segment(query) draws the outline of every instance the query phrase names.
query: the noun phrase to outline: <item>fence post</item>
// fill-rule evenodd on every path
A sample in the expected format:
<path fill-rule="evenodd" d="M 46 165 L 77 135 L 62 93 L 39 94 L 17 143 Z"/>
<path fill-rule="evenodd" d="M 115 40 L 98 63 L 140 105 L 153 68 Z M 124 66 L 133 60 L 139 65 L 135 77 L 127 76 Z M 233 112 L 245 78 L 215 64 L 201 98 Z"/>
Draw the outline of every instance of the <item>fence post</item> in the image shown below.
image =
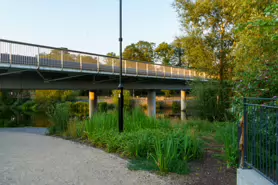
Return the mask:
<path fill-rule="evenodd" d="M 115 69 L 114 58 L 113 60 L 112 58 L 112 72 L 114 75 Z"/>
<path fill-rule="evenodd" d="M 165 66 L 163 66 L 164 68 L 164 79 L 166 77 L 166 73 Z"/>
<path fill-rule="evenodd" d="M 64 66 L 64 60 L 63 62 L 64 59 L 63 54 L 63 50 L 61 50 L 61 65 L 62 71 Z"/>
<path fill-rule="evenodd" d="M 83 68 L 82 61 L 82 55 L 80 53 L 80 68 L 81 72 Z"/>
<path fill-rule="evenodd" d="M 172 79 L 173 68 L 171 65 L 171 77 Z"/>
<path fill-rule="evenodd" d="M 148 77 L 149 75 L 148 68 L 148 64 L 146 64 L 146 73 Z"/>
<path fill-rule="evenodd" d="M 37 67 L 39 70 L 40 64 L 40 48 L 38 47 L 37 61 Z"/>
<path fill-rule="evenodd" d="M 1 45 L 1 40 L 0 43 L 0 64 L 2 61 L 1 48 L 2 48 Z"/>
<path fill-rule="evenodd" d="M 243 165 L 244 169 L 246 167 L 246 163 L 245 163 L 248 159 L 247 157 L 248 153 L 247 155 L 248 149 L 247 151 L 248 147 L 248 121 L 247 123 L 248 119 L 247 120 L 248 112 L 248 108 L 246 104 L 247 104 L 247 99 L 245 98 L 243 99 L 244 107 L 244 127 L 243 125 L 244 133 L 244 138 L 243 136 L 244 142 L 243 148 L 244 150 L 244 158 Z"/>
<path fill-rule="evenodd" d="M 125 64 L 125 74 L 127 74 L 127 60 L 124 60 Z"/>
<path fill-rule="evenodd" d="M 138 62 L 136 62 L 136 74 L 138 77 Z"/>
<path fill-rule="evenodd" d="M 11 68 L 12 60 L 12 45 L 13 44 L 9 43 L 9 47 L 10 45 L 9 50 L 10 50 L 9 55 L 10 66 Z"/>
<path fill-rule="evenodd" d="M 97 56 L 97 71 L 99 74 L 100 68 L 99 56 Z"/>

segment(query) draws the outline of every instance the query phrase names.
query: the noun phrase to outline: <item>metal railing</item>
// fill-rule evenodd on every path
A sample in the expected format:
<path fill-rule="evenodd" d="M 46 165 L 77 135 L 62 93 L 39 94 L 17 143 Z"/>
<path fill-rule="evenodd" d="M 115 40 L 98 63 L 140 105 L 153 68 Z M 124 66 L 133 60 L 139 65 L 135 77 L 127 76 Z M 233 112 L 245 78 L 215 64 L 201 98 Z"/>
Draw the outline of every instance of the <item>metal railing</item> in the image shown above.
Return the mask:
<path fill-rule="evenodd" d="M 251 168 L 255 170 L 265 177 L 273 183 L 278 185 L 278 99 L 258 98 L 244 98 L 244 167 Z"/>
<path fill-rule="evenodd" d="M 27 68 L 45 70 L 75 71 L 87 73 L 119 74 L 120 69 L 119 58 L 79 51 L 63 48 L 40 45 L 21 42 L 2 39 L 0 39 L 0 67 L 8 67 Z M 198 72 L 197 70 L 187 69 L 180 67 L 176 67 L 136 61 L 127 60 L 123 60 L 123 74 L 127 76 L 156 77 L 154 78 L 168 78 L 172 79 L 189 80 L 199 78 L 203 80 L 210 78 L 205 72 Z"/>

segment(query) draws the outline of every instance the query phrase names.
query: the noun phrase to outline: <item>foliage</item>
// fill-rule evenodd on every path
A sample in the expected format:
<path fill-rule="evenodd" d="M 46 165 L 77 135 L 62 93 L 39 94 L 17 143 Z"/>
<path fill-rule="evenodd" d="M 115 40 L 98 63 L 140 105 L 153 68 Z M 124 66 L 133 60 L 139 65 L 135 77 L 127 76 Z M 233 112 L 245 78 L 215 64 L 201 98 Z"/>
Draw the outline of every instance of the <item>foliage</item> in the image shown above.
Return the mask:
<path fill-rule="evenodd" d="M 30 91 L 20 90 L 11 90 L 13 91 L 7 90 L 1 90 L 0 93 L 0 107 L 8 107 L 13 108 L 24 103 L 27 99 L 30 99 Z"/>
<path fill-rule="evenodd" d="M 237 37 L 238 41 L 236 45 L 234 50 L 235 64 L 235 75 L 234 79 L 238 82 L 235 86 L 235 90 L 237 93 L 238 97 L 272 97 L 278 94 L 278 86 L 277 88 L 278 81 L 278 35 L 277 28 L 278 24 L 277 20 L 278 14 L 278 4 L 274 4 L 265 9 L 265 17 L 254 17 L 247 23 L 239 25 L 237 31 Z"/>
<path fill-rule="evenodd" d="M 194 100 L 195 107 L 198 111 L 198 115 L 197 115 L 199 118 L 211 121 L 223 121 L 227 120 L 231 118 L 231 116 L 228 110 L 229 106 L 229 89 L 227 84 L 226 89 L 221 88 L 219 83 L 217 82 L 208 82 L 204 83 L 200 82 L 194 82 L 193 85 L 192 91 L 192 95 L 196 97 L 196 100 Z M 219 96 L 223 97 L 222 101 L 221 102 Z"/>
<path fill-rule="evenodd" d="M 66 131 L 67 129 L 67 125 L 70 119 L 70 104 L 68 103 L 57 103 L 48 110 L 47 114 L 49 117 L 50 121 L 52 124 L 51 128 L 50 126 L 49 129 L 49 134 L 60 134 Z"/>
<path fill-rule="evenodd" d="M 76 91 L 71 91 L 51 90 L 36 90 L 35 95 L 35 101 L 38 105 L 40 109 L 45 111 L 46 110 L 51 106 L 58 102 L 73 101 L 74 101 L 78 94 L 78 92 Z"/>
<path fill-rule="evenodd" d="M 107 102 L 100 102 L 98 105 L 98 110 L 101 112 L 107 112 L 108 108 L 108 106 Z"/>
<path fill-rule="evenodd" d="M 78 130 L 78 133 L 83 133 L 83 138 L 85 134 L 95 146 L 104 148 L 109 152 L 116 152 L 124 156 L 137 160 L 136 164 L 140 164 L 138 160 L 147 165 L 143 168 L 159 169 L 164 172 L 188 173 L 187 161 L 193 160 L 202 157 L 203 150 L 202 149 L 202 145 L 196 137 L 193 137 L 190 132 L 187 132 L 186 127 L 182 128 L 173 128 L 170 124 L 170 120 L 158 120 L 148 117 L 139 109 L 136 109 L 129 114 L 125 114 L 125 133 L 119 133 L 118 130 L 117 112 L 113 112 L 109 114 L 99 112 L 90 120 L 86 120 L 82 122 L 77 122 L 76 125 L 70 122 L 67 134 L 68 135 L 75 138 L 77 134 L 73 131 L 77 125 L 84 125 L 83 132 Z M 133 165 L 135 164 L 130 164 L 133 169 L 140 168 Z M 185 135 L 193 139 L 184 139 Z M 187 144 L 184 143 L 186 140 Z"/>
<path fill-rule="evenodd" d="M 124 105 L 125 109 L 130 109 L 132 106 L 132 99 L 131 94 L 129 90 L 124 90 Z M 120 90 L 113 90 L 112 93 L 113 101 L 113 105 L 114 103 L 117 107 L 119 103 L 119 100 Z"/>
<path fill-rule="evenodd" d="M 174 101 L 172 104 L 172 109 L 173 113 L 177 113 L 180 112 L 181 108 L 181 103 L 177 101 Z"/>
<path fill-rule="evenodd" d="M 125 49 L 123 53 L 123 58 L 126 59 L 139 61 L 152 62 L 153 62 L 154 54 L 154 50 L 155 44 L 153 43 L 148 42 L 144 41 L 140 41 L 135 44 L 128 45 Z"/>
<path fill-rule="evenodd" d="M 175 51 L 173 46 L 165 42 L 163 42 L 157 46 L 154 51 L 156 56 L 155 56 L 163 65 L 167 65 L 171 64 L 171 60 L 173 56 L 174 58 Z"/>
<path fill-rule="evenodd" d="M 70 109 L 71 115 L 79 119 L 83 119 L 88 117 L 89 113 L 89 106 L 87 102 L 77 102 L 73 103 L 70 103 Z"/>
<path fill-rule="evenodd" d="M 221 127 L 216 130 L 216 135 L 215 137 L 218 142 L 222 144 L 224 144 L 223 151 L 224 149 L 224 158 L 227 163 L 228 168 L 231 167 L 236 167 L 238 166 L 239 156 L 238 134 L 238 131 L 237 124 L 230 123 L 226 123 L 224 127 Z"/>

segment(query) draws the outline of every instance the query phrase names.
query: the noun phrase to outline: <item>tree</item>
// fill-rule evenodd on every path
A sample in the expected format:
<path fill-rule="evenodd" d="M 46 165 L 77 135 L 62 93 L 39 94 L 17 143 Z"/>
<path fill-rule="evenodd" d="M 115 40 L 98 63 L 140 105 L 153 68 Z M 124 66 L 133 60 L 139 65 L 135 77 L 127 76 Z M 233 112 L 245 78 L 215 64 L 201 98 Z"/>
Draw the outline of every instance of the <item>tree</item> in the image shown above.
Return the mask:
<path fill-rule="evenodd" d="M 184 40 L 191 40 L 197 41 L 198 52 L 197 55 L 201 53 L 201 56 L 208 56 L 207 61 L 211 64 L 210 67 L 217 68 L 221 84 L 227 77 L 224 72 L 228 70 L 230 61 L 228 57 L 232 47 L 233 43 L 233 38 L 232 29 L 233 25 L 231 11 L 228 0 L 190 0 L 186 1 L 182 0 L 175 0 L 175 6 L 180 17 L 185 30 L 189 36 L 189 38 Z M 192 44 L 191 47 L 196 48 Z M 190 43 L 195 44 L 194 41 Z"/>
<path fill-rule="evenodd" d="M 277 31 L 278 24 L 277 20 L 278 16 L 278 3 L 274 3 L 266 8 L 263 16 L 259 13 L 251 19 L 248 23 L 240 24 L 237 28 L 237 42 L 235 45 L 233 55 L 235 59 L 234 62 L 234 80 L 238 82 L 235 86 L 235 91 L 240 97 L 244 96 L 263 97 L 272 97 L 278 94 L 278 86 L 277 88 L 278 80 L 278 29 Z"/>
<path fill-rule="evenodd" d="M 171 62 L 172 56 L 173 58 L 175 54 L 175 50 L 173 46 L 165 42 L 162 42 L 162 43 L 158 45 L 158 46 L 155 50 L 156 59 L 157 58 L 163 63 L 161 64 L 167 65 L 171 64 Z"/>
<path fill-rule="evenodd" d="M 135 44 L 128 45 L 125 49 L 123 53 L 123 58 L 128 60 L 132 60 L 149 62 L 153 62 L 154 58 L 154 50 L 155 44 L 150 42 L 144 41 L 140 41 Z"/>
<path fill-rule="evenodd" d="M 116 56 L 117 58 L 116 53 L 112 52 L 110 52 L 105 55 L 110 56 L 106 58 L 105 61 L 107 65 L 112 65 L 114 59 L 114 66 L 117 60 L 118 61 L 116 58 L 115 60 Z M 112 57 L 114 58 L 110 58 L 111 57 Z"/>

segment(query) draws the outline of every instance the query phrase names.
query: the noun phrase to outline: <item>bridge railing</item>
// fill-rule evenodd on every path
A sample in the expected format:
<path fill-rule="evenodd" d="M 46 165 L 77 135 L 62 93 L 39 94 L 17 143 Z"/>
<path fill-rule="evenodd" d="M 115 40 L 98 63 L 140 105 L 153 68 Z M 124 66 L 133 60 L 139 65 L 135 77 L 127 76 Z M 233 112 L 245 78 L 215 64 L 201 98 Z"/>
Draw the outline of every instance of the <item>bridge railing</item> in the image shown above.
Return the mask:
<path fill-rule="evenodd" d="M 29 68 L 45 69 L 48 70 L 74 71 L 110 74 L 119 74 L 120 70 L 120 63 L 118 58 L 114 57 L 79 51 L 71 50 L 64 48 L 54 47 L 27 43 L 8 40 L 0 39 L 0 66 L 8 67 Z M 199 78 L 204 80 L 210 78 L 212 78 L 205 73 L 196 71 L 198 70 L 187 69 L 180 67 L 168 66 L 144 62 L 127 60 L 123 60 L 123 74 L 127 76 L 140 76 L 160 78 L 166 78 L 186 80 Z"/>

